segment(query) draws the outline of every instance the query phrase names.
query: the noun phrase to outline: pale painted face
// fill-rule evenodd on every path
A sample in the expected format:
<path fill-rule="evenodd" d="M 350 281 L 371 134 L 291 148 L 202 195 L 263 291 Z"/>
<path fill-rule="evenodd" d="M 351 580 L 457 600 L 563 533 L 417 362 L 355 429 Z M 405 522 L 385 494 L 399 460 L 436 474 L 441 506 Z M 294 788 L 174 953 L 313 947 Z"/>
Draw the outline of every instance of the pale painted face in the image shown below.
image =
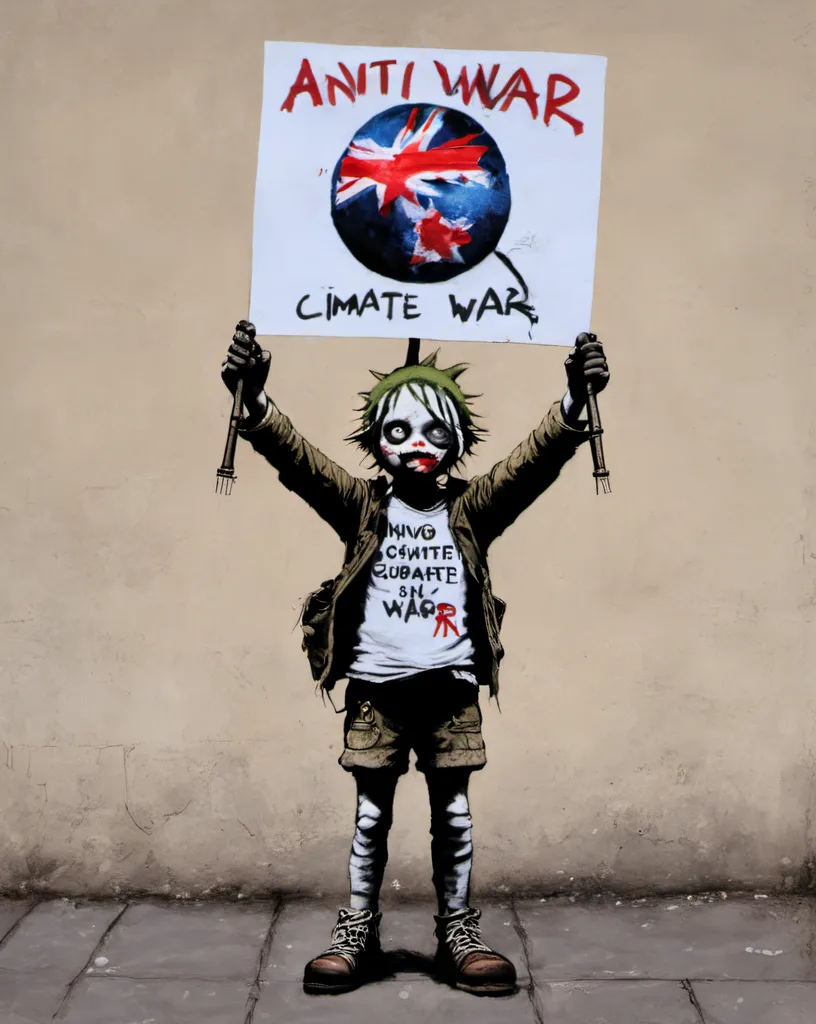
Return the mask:
<path fill-rule="evenodd" d="M 424 404 L 405 385 L 396 395 L 383 420 L 379 441 L 382 463 L 393 473 L 411 473 L 434 474 L 448 468 L 458 455 L 462 443 L 456 408 L 448 397 L 432 388 L 419 386 L 415 389 L 424 397 Z"/>

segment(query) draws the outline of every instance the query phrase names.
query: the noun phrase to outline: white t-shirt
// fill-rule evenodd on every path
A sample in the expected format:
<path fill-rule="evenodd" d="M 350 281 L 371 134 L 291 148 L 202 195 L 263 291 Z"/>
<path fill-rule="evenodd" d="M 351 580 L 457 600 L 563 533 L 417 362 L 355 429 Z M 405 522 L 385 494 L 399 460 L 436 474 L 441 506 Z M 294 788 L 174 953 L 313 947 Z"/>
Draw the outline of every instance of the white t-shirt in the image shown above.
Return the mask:
<path fill-rule="evenodd" d="M 414 509 L 392 495 L 387 504 L 387 530 L 374 562 L 366 596 L 364 613 L 348 676 L 371 682 L 389 682 L 434 669 L 454 668 L 456 676 L 477 682 L 470 668 L 474 663 L 474 649 L 467 630 L 465 605 L 466 593 L 465 568 L 451 533 L 447 507 L 443 501 L 429 510 Z"/>

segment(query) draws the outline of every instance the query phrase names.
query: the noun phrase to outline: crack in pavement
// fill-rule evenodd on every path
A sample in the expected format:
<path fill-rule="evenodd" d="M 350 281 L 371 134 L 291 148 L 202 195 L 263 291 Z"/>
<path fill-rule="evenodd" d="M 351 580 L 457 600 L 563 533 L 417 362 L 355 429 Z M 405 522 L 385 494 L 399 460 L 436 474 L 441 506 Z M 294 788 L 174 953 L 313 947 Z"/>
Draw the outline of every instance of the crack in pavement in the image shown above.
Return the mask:
<path fill-rule="evenodd" d="M 265 939 L 258 956 L 258 965 L 253 984 L 248 995 L 244 1024 L 252 1024 L 256 1007 L 261 995 L 261 987 L 263 983 L 261 977 L 268 963 L 276 926 L 282 912 L 285 901 L 279 897 L 273 909 L 270 924 Z"/>
<path fill-rule="evenodd" d="M 705 1016 L 698 1000 L 692 984 L 689 979 L 683 979 L 680 983 L 682 988 L 687 994 L 690 1002 L 698 1015 L 700 1020 L 700 1024 L 706 1024 Z"/>
<path fill-rule="evenodd" d="M 126 903 L 121 910 L 113 919 L 104 931 L 85 964 L 71 981 L 57 1009 L 52 1018 L 53 1022 L 64 1019 L 64 1013 L 75 989 L 80 980 L 90 967 L 115 927 L 129 908 L 130 904 Z"/>
<path fill-rule="evenodd" d="M 518 913 L 515 900 L 511 899 L 510 907 L 515 930 L 521 943 L 523 957 L 529 980 L 526 989 L 533 1013 L 537 1024 L 545 1024 L 544 1014 L 538 990 L 533 975 L 531 964 L 531 943 Z"/>
<path fill-rule="evenodd" d="M 0 950 L 2 950 L 13 936 L 18 930 L 23 922 L 42 901 L 37 899 L 18 920 L 14 922 L 8 930 L 0 939 Z"/>

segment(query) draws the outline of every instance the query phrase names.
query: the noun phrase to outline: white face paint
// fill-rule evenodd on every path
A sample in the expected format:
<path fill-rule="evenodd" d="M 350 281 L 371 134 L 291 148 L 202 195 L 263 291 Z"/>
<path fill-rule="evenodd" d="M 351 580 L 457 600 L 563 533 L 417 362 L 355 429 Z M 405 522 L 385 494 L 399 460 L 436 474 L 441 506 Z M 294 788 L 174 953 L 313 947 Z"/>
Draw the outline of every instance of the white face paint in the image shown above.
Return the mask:
<path fill-rule="evenodd" d="M 413 385 L 413 391 L 423 397 L 422 402 L 404 385 L 391 399 L 391 403 L 383 419 L 379 442 L 382 460 L 394 472 L 404 471 L 428 474 L 436 473 L 456 459 L 462 447 L 461 429 L 455 404 L 444 394 L 424 385 Z"/>

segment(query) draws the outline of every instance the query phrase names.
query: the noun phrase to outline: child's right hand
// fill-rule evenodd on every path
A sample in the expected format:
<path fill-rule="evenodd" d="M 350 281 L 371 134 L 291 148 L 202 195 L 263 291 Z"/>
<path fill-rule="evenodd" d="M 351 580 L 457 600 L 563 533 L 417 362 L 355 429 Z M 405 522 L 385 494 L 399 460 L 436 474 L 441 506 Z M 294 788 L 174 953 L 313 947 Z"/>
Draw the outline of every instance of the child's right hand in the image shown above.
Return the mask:
<path fill-rule="evenodd" d="M 242 401 L 251 419 L 261 418 L 266 409 L 267 401 L 264 388 L 268 376 L 270 364 L 270 352 L 261 350 L 255 339 L 256 330 L 254 325 L 242 319 L 237 325 L 225 359 L 222 363 L 221 372 L 222 379 L 227 388 L 234 394 L 239 380 L 243 380 Z"/>

